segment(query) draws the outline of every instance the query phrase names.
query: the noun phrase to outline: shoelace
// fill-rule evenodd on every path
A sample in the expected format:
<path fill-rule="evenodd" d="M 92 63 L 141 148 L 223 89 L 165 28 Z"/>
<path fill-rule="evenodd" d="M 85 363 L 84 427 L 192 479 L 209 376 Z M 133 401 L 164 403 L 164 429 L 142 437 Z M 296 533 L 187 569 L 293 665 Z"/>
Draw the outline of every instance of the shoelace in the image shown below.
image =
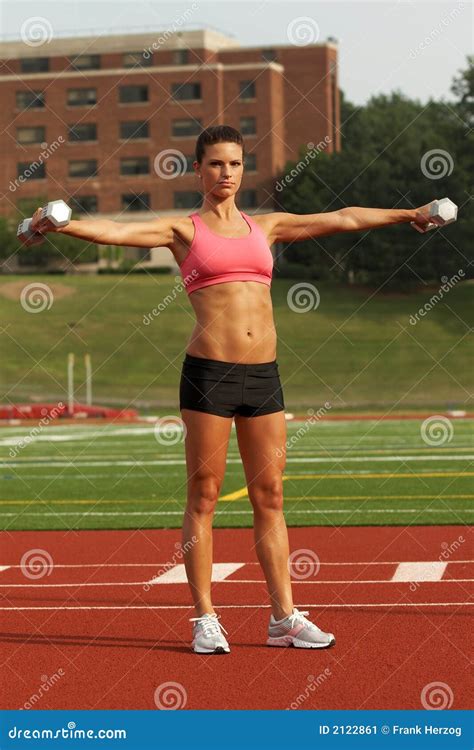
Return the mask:
<path fill-rule="evenodd" d="M 220 616 L 215 614 L 211 615 L 205 615 L 198 617 L 194 618 L 190 618 L 190 622 L 196 622 L 201 623 L 204 631 L 205 636 L 209 636 L 216 635 L 220 634 L 221 630 L 225 633 L 228 634 L 224 627 L 218 620 Z"/>
<path fill-rule="evenodd" d="M 306 615 L 309 615 L 309 611 L 299 611 L 295 608 L 293 613 L 289 617 L 290 625 L 292 629 L 297 622 L 301 622 L 308 628 L 312 630 L 319 630 L 315 624 L 305 618 Z"/>

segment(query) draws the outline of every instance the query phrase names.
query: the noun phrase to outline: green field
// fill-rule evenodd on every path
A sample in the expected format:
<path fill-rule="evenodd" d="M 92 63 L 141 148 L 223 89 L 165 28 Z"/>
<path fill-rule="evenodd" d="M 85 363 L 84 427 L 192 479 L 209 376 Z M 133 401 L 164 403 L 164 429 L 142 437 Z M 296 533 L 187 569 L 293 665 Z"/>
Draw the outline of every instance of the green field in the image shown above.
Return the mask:
<path fill-rule="evenodd" d="M 302 423 L 289 422 L 287 461 L 284 486 L 286 519 L 289 525 L 430 524 L 460 524 L 472 521 L 474 458 L 473 432 L 474 420 L 453 419 L 445 423 L 445 433 L 433 431 L 432 439 L 442 444 L 428 444 L 422 437 L 422 420 L 316 422 L 302 432 Z M 2 465 L 0 484 L 0 510 L 3 529 L 79 529 L 180 527 L 186 497 L 186 472 L 182 431 L 158 433 L 153 424 L 136 425 L 77 425 L 50 426 L 28 443 L 24 439 L 31 431 L 24 427 L 0 427 L 0 457 Z M 215 519 L 215 526 L 252 526 L 252 517 L 234 430 L 229 447 L 227 471 Z"/>
<path fill-rule="evenodd" d="M 43 400 L 57 401 L 66 399 L 66 362 L 68 351 L 77 354 L 76 379 L 79 399 L 85 398 L 83 354 L 90 351 L 92 359 L 95 404 L 137 406 L 144 413 L 166 414 L 178 409 L 178 385 L 182 360 L 195 318 L 187 295 L 176 286 L 175 276 L 134 275 L 122 276 L 5 276 L 0 278 L 1 360 L 0 402 Z M 428 287 L 409 295 L 391 294 L 358 288 L 343 288 L 327 283 L 313 282 L 321 296 L 318 308 L 305 313 L 291 311 L 286 296 L 297 281 L 276 279 L 271 287 L 278 338 L 277 356 L 288 410 L 302 410 L 330 402 L 333 409 L 405 409 L 423 406 L 437 411 L 443 407 L 466 409 L 471 388 L 473 356 L 467 338 L 473 323 L 472 282 L 457 283 L 415 326 L 409 321 L 438 289 Z M 34 282 L 46 284 L 52 291 L 52 306 L 37 313 L 27 312 L 19 302 L 20 288 Z M 169 296 L 173 297 L 148 326 L 143 320 Z M 5 296 L 15 285 L 17 298 Z M 59 296 L 65 286 L 70 295 Z"/>

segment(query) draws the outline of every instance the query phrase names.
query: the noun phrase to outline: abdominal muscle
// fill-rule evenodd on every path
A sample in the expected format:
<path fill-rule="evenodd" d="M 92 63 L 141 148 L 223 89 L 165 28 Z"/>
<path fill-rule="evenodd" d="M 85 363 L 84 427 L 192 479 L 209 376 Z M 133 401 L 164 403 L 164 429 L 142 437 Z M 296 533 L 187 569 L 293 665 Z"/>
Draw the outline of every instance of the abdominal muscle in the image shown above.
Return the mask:
<path fill-rule="evenodd" d="M 193 356 L 235 363 L 252 364 L 274 361 L 276 357 L 276 334 L 273 317 L 270 287 L 263 283 L 250 281 L 237 281 L 214 284 L 197 290 L 191 293 L 189 298 L 195 312 L 197 321 L 187 345 L 186 352 Z"/>

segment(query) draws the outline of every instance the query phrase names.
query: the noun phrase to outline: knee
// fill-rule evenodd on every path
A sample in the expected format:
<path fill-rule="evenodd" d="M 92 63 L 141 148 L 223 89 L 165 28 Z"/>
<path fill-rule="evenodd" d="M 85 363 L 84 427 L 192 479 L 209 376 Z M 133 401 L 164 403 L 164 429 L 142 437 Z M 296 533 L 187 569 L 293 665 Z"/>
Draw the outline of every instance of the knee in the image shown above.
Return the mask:
<path fill-rule="evenodd" d="M 196 476 L 190 481 L 187 506 L 189 511 L 202 515 L 213 514 L 219 496 L 220 488 L 220 483 L 216 477 L 211 475 L 205 476 Z"/>
<path fill-rule="evenodd" d="M 269 480 L 259 482 L 254 486 L 249 494 L 254 510 L 259 511 L 283 511 L 283 483 L 281 477 L 275 477 Z"/>

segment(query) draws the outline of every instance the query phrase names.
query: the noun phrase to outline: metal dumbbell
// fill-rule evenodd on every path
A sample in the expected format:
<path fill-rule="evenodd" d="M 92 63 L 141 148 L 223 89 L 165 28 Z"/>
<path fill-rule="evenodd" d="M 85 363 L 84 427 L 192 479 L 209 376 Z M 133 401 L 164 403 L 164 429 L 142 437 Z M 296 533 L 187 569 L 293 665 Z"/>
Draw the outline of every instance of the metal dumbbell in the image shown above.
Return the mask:
<path fill-rule="evenodd" d="M 419 233 L 424 233 L 439 226 L 444 226 L 453 222 L 456 221 L 458 208 L 449 198 L 446 197 L 439 200 L 434 200 L 430 205 L 429 218 L 431 222 L 423 227 L 412 221 L 411 224 Z"/>
<path fill-rule="evenodd" d="M 50 201 L 47 205 L 42 208 L 40 219 L 45 225 L 45 231 L 48 231 L 48 223 L 50 227 L 59 227 L 66 226 L 70 220 L 72 211 L 66 203 L 62 200 Z M 40 232 L 33 232 L 30 228 L 32 217 L 20 221 L 17 232 L 18 239 L 24 244 L 28 246 L 39 244 L 44 241 L 44 235 Z"/>

